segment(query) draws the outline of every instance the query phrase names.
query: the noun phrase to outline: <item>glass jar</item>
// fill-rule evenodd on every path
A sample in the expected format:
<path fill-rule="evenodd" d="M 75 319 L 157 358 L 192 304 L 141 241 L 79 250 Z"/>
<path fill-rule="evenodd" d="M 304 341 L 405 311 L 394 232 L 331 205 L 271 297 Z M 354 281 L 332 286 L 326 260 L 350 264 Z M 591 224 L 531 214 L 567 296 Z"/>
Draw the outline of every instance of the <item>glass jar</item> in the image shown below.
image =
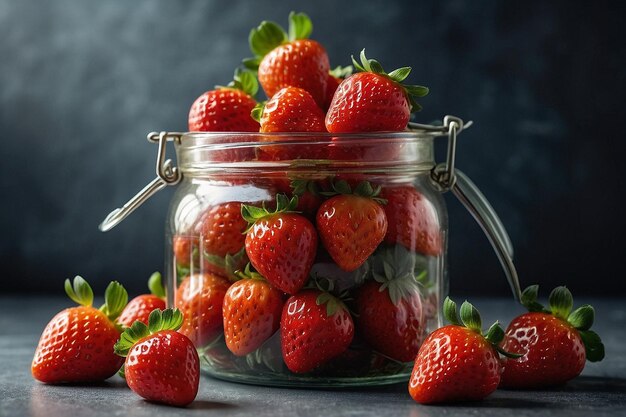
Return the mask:
<path fill-rule="evenodd" d="M 456 134 L 464 128 L 461 119 L 446 117 L 442 126 L 413 125 L 407 132 L 361 134 L 275 133 L 271 134 L 218 132 L 149 134 L 149 139 L 159 143 L 157 178 L 122 208 L 113 212 L 100 227 L 108 231 L 152 194 L 168 184 L 178 184 L 166 222 L 168 305 L 181 309 L 186 320 L 180 330 L 194 342 L 201 356 L 203 370 L 211 376 L 233 381 L 266 385 L 321 387 L 381 385 L 408 380 L 416 352 L 426 335 L 441 325 L 440 306 L 447 292 L 446 262 L 448 222 L 442 192 L 452 189 L 483 227 L 502 262 L 515 295 L 520 296 L 510 242 L 498 218 L 475 186 L 454 165 Z M 434 142 L 439 135 L 449 137 L 447 163 L 436 165 L 434 157 Z M 178 166 L 165 159 L 167 141 L 174 141 Z"/>

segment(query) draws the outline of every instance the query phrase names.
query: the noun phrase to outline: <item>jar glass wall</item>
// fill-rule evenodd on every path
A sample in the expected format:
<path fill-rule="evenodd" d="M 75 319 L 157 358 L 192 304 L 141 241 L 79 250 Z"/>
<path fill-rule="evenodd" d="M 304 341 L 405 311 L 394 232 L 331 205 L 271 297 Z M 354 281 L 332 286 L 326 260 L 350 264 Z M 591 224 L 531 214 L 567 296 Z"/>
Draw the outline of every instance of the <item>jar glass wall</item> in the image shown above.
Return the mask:
<path fill-rule="evenodd" d="M 440 304 L 447 291 L 446 271 L 447 213 L 440 193 L 431 186 L 430 171 L 433 166 L 433 137 L 425 134 L 403 133 L 365 135 L 193 133 L 184 135 L 177 147 L 177 156 L 183 176 L 171 204 L 166 227 L 169 304 L 184 311 L 185 323 L 181 331 L 192 339 L 200 352 L 204 371 L 219 378 L 262 385 L 349 386 L 377 385 L 407 380 L 419 345 L 428 333 L 438 326 Z M 241 303 L 234 307 L 238 323 L 232 323 L 231 310 L 225 321 L 223 313 L 234 286 L 248 272 L 258 269 L 246 245 L 246 231 L 249 225 L 241 214 L 242 205 L 273 209 L 277 203 L 277 195 L 298 196 L 297 215 L 305 218 L 317 235 L 313 254 L 306 281 L 297 289 L 281 290 L 272 275 L 264 279 L 278 296 L 281 312 L 268 313 L 262 301 L 256 302 L 250 289 L 245 315 Z M 340 301 L 352 328 L 347 342 L 337 349 L 332 349 L 337 340 L 330 338 L 316 348 L 303 343 L 301 356 L 314 362 L 303 371 L 290 362 L 286 349 L 299 349 L 286 341 L 287 311 L 295 305 L 293 300 L 308 291 L 318 295 L 327 291 Z M 329 239 L 345 239 L 344 230 L 321 231 L 320 211 L 340 209 L 328 202 L 339 193 L 361 193 L 364 189 L 375 192 L 368 199 L 381 207 L 385 221 L 384 236 L 374 242 L 372 249 L 349 267 L 339 259 L 343 255 L 330 247 Z M 358 219 L 353 215 L 354 224 L 346 224 L 348 236 L 344 252 L 365 246 L 376 232 L 360 234 L 355 230 L 366 227 L 368 218 Z M 232 326 L 256 336 L 254 345 L 247 349 L 233 348 Z M 297 318 L 300 324 L 312 319 L 301 315 Z M 310 327 L 311 332 L 324 333 L 315 327 Z"/>

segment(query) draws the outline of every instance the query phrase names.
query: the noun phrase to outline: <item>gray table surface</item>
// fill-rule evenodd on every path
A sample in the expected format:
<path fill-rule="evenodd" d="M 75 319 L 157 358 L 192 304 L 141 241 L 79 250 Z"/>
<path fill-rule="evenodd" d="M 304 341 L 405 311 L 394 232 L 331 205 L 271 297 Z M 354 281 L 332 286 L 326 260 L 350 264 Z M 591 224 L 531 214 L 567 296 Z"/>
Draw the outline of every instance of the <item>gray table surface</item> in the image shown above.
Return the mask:
<path fill-rule="evenodd" d="M 103 383 L 89 386 L 48 386 L 33 380 L 30 373 L 30 364 L 38 338 L 48 320 L 58 311 L 70 305 L 70 301 L 60 297 L 55 298 L 0 296 L 0 416 L 94 416 L 224 416 L 400 416 L 417 417 L 440 416 L 569 416 L 626 416 L 626 329 L 626 299 L 582 300 L 593 303 L 596 308 L 597 321 L 593 328 L 600 333 L 606 345 L 606 359 L 596 364 L 588 363 L 582 375 L 560 388 L 546 391 L 515 391 L 499 390 L 481 402 L 439 406 L 424 406 L 414 403 L 407 392 L 407 383 L 378 388 L 331 390 L 286 389 L 246 385 L 226 382 L 202 376 L 198 398 L 188 407 L 183 409 L 164 406 L 144 401 L 127 388 L 124 381 L 116 376 Z M 505 323 L 523 310 L 508 299 L 472 299 L 473 303 L 482 311 L 484 324 L 497 319 Z"/>

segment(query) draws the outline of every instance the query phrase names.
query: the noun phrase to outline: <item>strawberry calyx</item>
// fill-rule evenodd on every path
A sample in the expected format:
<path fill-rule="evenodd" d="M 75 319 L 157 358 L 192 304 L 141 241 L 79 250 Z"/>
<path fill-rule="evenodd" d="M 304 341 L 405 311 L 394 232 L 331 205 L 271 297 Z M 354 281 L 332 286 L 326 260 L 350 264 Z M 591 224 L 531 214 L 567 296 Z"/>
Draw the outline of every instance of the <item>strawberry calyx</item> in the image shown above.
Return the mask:
<path fill-rule="evenodd" d="M 326 308 L 326 313 L 328 317 L 335 315 L 338 311 L 343 310 L 349 311 L 345 304 L 340 298 L 335 296 L 327 291 L 323 291 L 316 297 L 316 305 L 320 306 L 325 304 Z"/>
<path fill-rule="evenodd" d="M 264 111 L 267 100 L 259 102 L 258 102 L 252 110 L 250 115 L 255 121 L 260 122 L 262 116 Z"/>
<path fill-rule="evenodd" d="M 157 271 L 153 273 L 150 277 L 148 281 L 148 287 L 151 293 L 151 294 L 163 299 L 166 297 L 166 291 L 163 285 L 161 273 Z"/>
<path fill-rule="evenodd" d="M 590 329 L 595 319 L 595 310 L 591 305 L 585 304 L 572 311 L 573 307 L 573 297 L 570 291 L 564 286 L 560 286 L 553 289 L 548 298 L 549 308 L 545 308 L 542 304 L 537 301 L 539 285 L 531 285 L 522 292 L 521 303 L 531 312 L 538 312 L 550 314 L 564 321 L 577 330 L 580 335 L 586 350 L 586 358 L 591 362 L 601 361 L 605 356 L 604 346 L 599 335 Z"/>
<path fill-rule="evenodd" d="M 497 351 L 504 356 L 510 358 L 515 359 L 524 355 L 521 354 L 505 351 L 500 345 L 505 335 L 504 331 L 498 321 L 494 322 L 484 334 L 482 328 L 482 320 L 479 312 L 472 304 L 467 301 L 463 302 L 457 316 L 457 304 L 448 297 L 443 302 L 443 310 L 444 316 L 451 324 L 467 328 L 485 338 L 493 347 Z"/>
<path fill-rule="evenodd" d="M 239 270 L 235 272 L 235 276 L 236 275 L 238 279 L 249 279 L 261 281 L 266 281 L 266 280 L 261 274 L 256 271 L 252 270 L 251 264 L 249 261 L 243 271 Z"/>
<path fill-rule="evenodd" d="M 329 71 L 329 74 L 335 78 L 344 79 L 353 74 L 355 68 L 351 65 L 347 65 L 349 66 L 341 67 L 343 66 L 338 66 L 333 69 Z"/>
<path fill-rule="evenodd" d="M 161 331 L 168 330 L 176 331 L 183 325 L 183 316 L 180 310 L 168 308 L 164 310 L 155 309 L 150 313 L 147 325 L 140 321 L 136 321 L 122 333 L 119 340 L 114 346 L 114 350 L 116 354 L 123 357 L 127 356 L 131 348 L 140 340 L 146 337 L 157 333 Z"/>
<path fill-rule="evenodd" d="M 233 76 L 233 80 L 229 82 L 226 86 L 217 85 L 216 88 L 219 89 L 235 89 L 240 90 L 252 97 L 254 97 L 257 93 L 259 88 L 259 84 L 257 79 L 254 73 L 250 71 L 246 70 L 242 70 L 241 68 L 236 68 Z"/>
<path fill-rule="evenodd" d="M 269 211 L 264 202 L 261 208 L 256 206 L 241 204 L 241 215 L 249 224 L 251 226 L 258 221 L 270 216 L 272 216 L 281 213 L 297 213 L 296 208 L 298 204 L 298 196 L 293 196 L 290 200 L 285 194 L 279 193 L 276 196 L 276 207 L 274 211 Z"/>
<path fill-rule="evenodd" d="M 416 293 L 420 293 L 420 284 L 425 280 L 427 273 L 427 269 L 416 271 L 417 267 L 416 256 L 401 245 L 385 248 L 374 256 L 372 272 L 372 277 L 376 282 L 381 284 L 379 287 L 379 293 L 387 290 L 392 303 L 397 306 L 400 301 L 404 299 L 408 299 Z"/>
<path fill-rule="evenodd" d="M 114 322 L 119 316 L 128 302 L 128 294 L 125 288 L 117 281 L 112 281 L 106 288 L 104 297 L 105 303 L 98 309 L 101 311 L 108 317 L 110 321 Z"/>
<path fill-rule="evenodd" d="M 204 252 L 204 259 L 212 265 L 223 270 L 231 281 L 234 281 L 238 279 L 236 273 L 241 268 L 243 259 L 246 257 L 245 247 L 242 247 L 239 251 L 233 254 L 227 253 L 224 257 L 206 252 Z"/>
<path fill-rule="evenodd" d="M 290 186 L 292 189 L 292 194 L 300 197 L 307 192 L 315 196 L 319 196 L 321 191 L 319 186 L 315 180 L 307 179 L 292 179 L 290 182 Z"/>
<path fill-rule="evenodd" d="M 287 32 L 277 23 L 270 21 L 262 21 L 258 27 L 252 29 L 249 35 L 249 45 L 254 57 L 244 59 L 243 63 L 246 68 L 256 70 L 264 56 L 277 47 L 290 42 L 301 39 L 308 39 L 311 34 L 313 29 L 313 25 L 309 17 L 304 13 L 297 13 L 293 11 L 289 13 L 289 27 Z"/>
<path fill-rule="evenodd" d="M 394 70 L 389 73 L 385 72 L 381 64 L 376 60 L 367 58 L 365 54 L 365 49 L 363 49 L 360 54 L 360 62 L 357 62 L 353 55 L 352 58 L 352 62 L 356 72 L 368 72 L 387 77 L 402 87 L 406 94 L 411 107 L 411 113 L 422 110 L 421 105 L 417 103 L 415 98 L 424 97 L 429 93 L 429 89 L 425 86 L 404 84 L 403 82 L 408 76 L 413 68 L 409 67 L 402 67 Z"/>
<path fill-rule="evenodd" d="M 371 198 L 380 204 L 386 204 L 388 200 L 378 197 L 382 189 L 380 185 L 373 187 L 369 181 L 362 181 L 353 190 L 347 181 L 343 180 L 331 181 L 332 191 L 322 191 L 318 193 L 324 196 L 329 197 L 340 195 L 354 195 L 367 198 Z"/>
<path fill-rule="evenodd" d="M 64 285 L 65 291 L 69 298 L 78 304 L 86 307 L 92 306 L 94 296 L 93 291 L 88 282 L 81 277 L 77 275 L 72 282 L 68 279 L 66 279 Z"/>

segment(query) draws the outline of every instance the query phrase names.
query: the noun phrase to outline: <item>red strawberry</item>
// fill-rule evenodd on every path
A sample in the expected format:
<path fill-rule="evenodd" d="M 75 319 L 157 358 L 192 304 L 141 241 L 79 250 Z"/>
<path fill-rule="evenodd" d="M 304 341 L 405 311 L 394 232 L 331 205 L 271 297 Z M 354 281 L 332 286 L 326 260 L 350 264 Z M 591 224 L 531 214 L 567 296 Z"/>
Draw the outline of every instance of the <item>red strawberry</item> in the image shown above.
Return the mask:
<path fill-rule="evenodd" d="M 324 121 L 325 115 L 315 102 L 312 97 L 306 90 L 296 87 L 284 87 L 277 92 L 267 101 L 263 107 L 256 110 L 260 115 L 260 131 L 265 133 L 272 132 L 326 132 Z"/>
<path fill-rule="evenodd" d="M 199 383 L 199 358 L 195 347 L 189 338 L 176 331 L 183 322 L 183 316 L 179 310 L 166 309 L 153 311 L 150 315 L 148 325 L 138 321 L 122 334 L 119 341 L 115 346 L 115 352 L 122 357 L 125 357 L 124 374 L 128 386 L 136 393 L 147 400 L 178 406 L 185 406 L 192 402 L 197 394 Z"/>
<path fill-rule="evenodd" d="M 231 285 L 224 298 L 223 305 L 224 336 L 227 347 L 234 355 L 243 356 L 256 350 L 270 337 L 278 330 L 283 306 L 283 296 L 282 292 L 274 288 L 259 274 L 250 271 L 249 263 L 244 274 L 242 273 L 243 278 Z"/>
<path fill-rule="evenodd" d="M 105 291 L 105 304 L 99 309 L 92 307 L 93 291 L 87 282 L 78 275 L 71 284 L 69 279 L 65 281 L 65 291 L 71 299 L 81 306 L 68 308 L 60 312 L 48 323 L 41 336 L 32 362 L 31 371 L 34 378 L 45 383 L 71 383 L 104 380 L 114 375 L 122 365 L 123 360 L 114 354 L 113 347 L 121 332 L 115 324 L 115 320 L 126 304 L 128 297 L 125 289 L 118 282 L 111 282 Z"/>
<path fill-rule="evenodd" d="M 225 131 L 236 132 L 258 132 L 260 125 L 249 115 L 257 103 L 253 97 L 258 89 L 258 84 L 254 75 L 247 71 L 239 71 L 235 72 L 234 80 L 226 87 L 220 87 L 206 92 L 197 98 L 191 107 L 188 119 L 188 126 L 190 132 L 205 131 L 221 132 Z"/>
<path fill-rule="evenodd" d="M 422 301 L 415 273 L 416 262 L 414 256 L 397 248 L 388 248 L 376 256 L 373 269 L 374 281 L 368 281 L 356 291 L 356 308 L 357 326 L 363 339 L 377 351 L 396 360 L 404 362 L 413 361 L 425 336 L 425 320 L 423 312 Z"/>
<path fill-rule="evenodd" d="M 413 100 L 413 96 L 422 97 L 428 93 L 427 87 L 403 85 L 402 81 L 409 75 L 411 68 L 407 67 L 400 68 L 387 74 L 377 61 L 366 59 L 364 49 L 361 53 L 361 65 L 353 59 L 353 64 L 359 72 L 345 79 L 339 86 L 336 91 L 326 115 L 326 128 L 330 133 L 354 132 L 405 131 L 411 112 L 419 109 L 419 105 Z"/>
<path fill-rule="evenodd" d="M 227 279 L 213 274 L 206 273 L 202 274 L 193 274 L 186 277 L 177 290 L 175 296 L 175 306 L 181 310 L 185 320 L 179 332 L 189 337 L 198 348 L 203 347 L 215 339 L 221 332 L 223 327 L 222 308 L 223 300 L 230 283 Z"/>
<path fill-rule="evenodd" d="M 195 233 L 199 238 L 200 245 L 199 250 L 204 260 L 203 266 L 205 271 L 227 277 L 234 277 L 234 272 L 244 267 L 247 262 L 244 249 L 245 233 L 248 223 L 241 215 L 241 202 L 227 202 L 211 206 L 200 218 L 195 227 Z"/>
<path fill-rule="evenodd" d="M 340 67 L 342 66 L 338 66 L 328 73 L 327 83 L 325 98 L 324 108 L 326 111 L 329 107 L 335 92 L 340 83 L 348 76 L 352 75 L 353 70 L 353 66 Z"/>
<path fill-rule="evenodd" d="M 151 292 L 150 294 L 143 294 L 132 299 L 126 306 L 116 321 L 124 327 L 130 327 L 134 322 L 138 320 L 146 324 L 148 323 L 148 318 L 151 312 L 156 309 L 163 310 L 166 308 L 165 297 L 166 297 L 165 288 L 163 287 L 161 274 L 156 272 L 151 275 L 148 282 L 148 286 Z"/>
<path fill-rule="evenodd" d="M 444 315 L 453 324 L 442 327 L 430 334 L 419 350 L 409 384 L 409 393 L 415 401 L 424 404 L 483 399 L 497 389 L 500 380 L 501 364 L 498 352 L 514 356 L 503 351 L 496 345 L 502 340 L 503 332 L 496 321 L 483 336 L 481 329 L 481 320 L 478 311 L 466 301 L 461 307 L 460 313 L 462 325 L 457 316 L 455 303 L 447 297 L 444 303 Z"/>
<path fill-rule="evenodd" d="M 181 235 L 175 235 L 172 240 L 172 249 L 175 259 L 177 265 L 182 268 L 189 268 L 193 261 L 197 259 L 197 252 L 194 254 L 194 250 L 198 245 L 198 239 L 194 237 Z"/>
<path fill-rule="evenodd" d="M 304 290 L 288 299 L 283 309 L 281 321 L 281 343 L 283 359 L 289 370 L 296 373 L 304 373 L 309 372 L 321 365 L 346 351 L 354 336 L 354 324 L 349 312 L 340 301 L 329 293 L 316 290 Z"/>
<path fill-rule="evenodd" d="M 265 209 L 246 205 L 242 205 L 242 215 L 251 225 L 246 234 L 245 249 L 253 267 L 275 287 L 289 294 L 296 294 L 306 282 L 317 251 L 317 234 L 313 225 L 302 215 L 293 213 L 298 201 L 296 196 L 289 201 L 284 194 L 277 194 L 276 199 L 276 209 L 272 213 Z"/>
<path fill-rule="evenodd" d="M 562 384 L 579 375 L 584 368 L 586 360 L 594 362 L 602 360 L 604 356 L 604 347 L 598 335 L 590 329 L 594 320 L 594 308 L 589 305 L 584 305 L 572 312 L 573 297 L 566 287 L 556 287 L 549 296 L 550 310 L 546 309 L 536 301 L 538 289 L 537 284 L 527 288 L 522 295 L 522 303 L 531 311 L 514 318 L 507 328 L 502 348 L 525 354 L 519 360 L 506 362 L 501 386 L 511 388 L 538 388 Z"/>
<path fill-rule="evenodd" d="M 322 204 L 317 213 L 316 222 L 321 241 L 328 252 L 340 268 L 346 271 L 353 271 L 363 264 L 374 251 L 382 241 L 387 230 L 387 220 L 380 200 L 376 197 L 380 191 L 380 187 L 374 190 L 369 182 L 362 182 L 355 189 L 353 193 L 347 182 L 342 180 L 334 184 L 334 192 L 321 194 L 328 195 L 337 194 Z"/>
<path fill-rule="evenodd" d="M 326 51 L 318 42 L 307 39 L 312 31 L 312 23 L 306 14 L 292 12 L 289 16 L 289 35 L 275 22 L 263 21 L 258 27 L 252 30 L 249 37 L 250 48 L 256 57 L 243 61 L 248 68 L 257 69 L 259 81 L 268 97 L 272 97 L 280 90 L 285 87 L 298 87 L 308 91 L 320 107 L 324 106 L 328 74 L 330 69 L 328 57 Z"/>
<path fill-rule="evenodd" d="M 412 186 L 401 186 L 397 187 L 384 188 L 381 192 L 380 196 L 388 201 L 384 208 L 388 221 L 388 228 L 385 237 L 385 242 L 389 244 L 400 244 L 414 252 L 432 256 L 437 256 L 441 254 L 443 245 L 440 225 L 436 210 L 428 199 Z"/>

